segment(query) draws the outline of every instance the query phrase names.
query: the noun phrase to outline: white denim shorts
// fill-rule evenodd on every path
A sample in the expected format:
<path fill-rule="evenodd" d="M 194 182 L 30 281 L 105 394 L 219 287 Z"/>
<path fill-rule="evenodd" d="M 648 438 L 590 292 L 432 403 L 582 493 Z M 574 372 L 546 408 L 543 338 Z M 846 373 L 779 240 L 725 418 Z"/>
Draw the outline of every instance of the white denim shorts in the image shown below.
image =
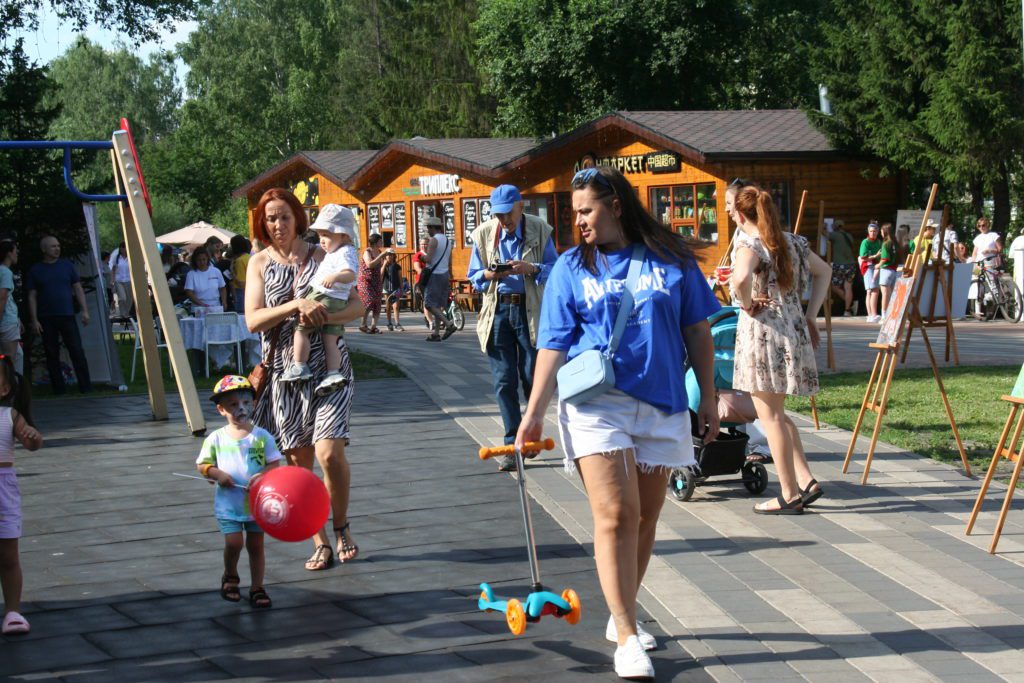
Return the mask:
<path fill-rule="evenodd" d="M 576 459 L 590 455 L 602 454 L 624 449 L 634 448 L 636 462 L 642 471 L 652 471 L 659 468 L 679 468 L 695 463 L 689 412 L 685 411 L 671 415 L 617 390 L 613 389 L 590 401 L 578 406 L 560 400 L 558 408 L 560 435 L 565 453 L 565 470 L 570 474 L 574 472 Z"/>

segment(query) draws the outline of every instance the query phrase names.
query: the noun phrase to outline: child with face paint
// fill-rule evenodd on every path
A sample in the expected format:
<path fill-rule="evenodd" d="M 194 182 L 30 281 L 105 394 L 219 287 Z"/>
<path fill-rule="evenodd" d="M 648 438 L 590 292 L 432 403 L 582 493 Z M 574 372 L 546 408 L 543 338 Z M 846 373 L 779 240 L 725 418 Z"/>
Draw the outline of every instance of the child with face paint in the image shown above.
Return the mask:
<path fill-rule="evenodd" d="M 211 399 L 216 403 L 218 411 L 228 423 L 208 436 L 196 461 L 200 474 L 218 484 L 215 495 L 214 514 L 225 539 L 224 562 L 225 566 L 219 593 L 223 599 L 234 603 L 241 600 L 237 566 L 243 544 L 248 552 L 251 577 L 249 601 L 253 608 L 270 608 L 271 601 L 263 586 L 264 570 L 264 534 L 251 515 L 246 487 L 257 477 L 280 464 L 282 456 L 272 435 L 265 430 L 252 424 L 255 394 L 252 385 L 244 376 L 227 375 L 215 385 Z"/>

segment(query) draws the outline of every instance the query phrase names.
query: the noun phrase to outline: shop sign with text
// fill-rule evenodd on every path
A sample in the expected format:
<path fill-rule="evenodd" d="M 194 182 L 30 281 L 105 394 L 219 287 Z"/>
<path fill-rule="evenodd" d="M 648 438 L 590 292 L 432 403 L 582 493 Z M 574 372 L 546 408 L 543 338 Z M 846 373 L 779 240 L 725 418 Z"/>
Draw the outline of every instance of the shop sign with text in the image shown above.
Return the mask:
<path fill-rule="evenodd" d="M 460 181 L 460 176 L 455 174 L 438 174 L 440 175 L 423 176 L 419 176 L 416 180 L 422 196 L 441 195 L 455 194 L 461 192 Z"/>
<path fill-rule="evenodd" d="M 574 173 L 582 169 L 603 166 L 615 168 L 625 175 L 643 173 L 647 172 L 653 174 L 678 172 L 680 168 L 680 158 L 676 153 L 669 151 L 660 151 L 644 154 L 599 157 L 591 153 L 586 154 L 576 162 L 573 169 Z"/>

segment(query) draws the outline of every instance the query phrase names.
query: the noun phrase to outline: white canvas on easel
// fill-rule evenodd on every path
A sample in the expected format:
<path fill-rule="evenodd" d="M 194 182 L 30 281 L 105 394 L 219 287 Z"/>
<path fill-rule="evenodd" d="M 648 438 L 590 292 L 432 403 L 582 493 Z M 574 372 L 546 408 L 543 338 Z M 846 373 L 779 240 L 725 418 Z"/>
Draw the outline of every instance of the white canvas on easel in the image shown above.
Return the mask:
<path fill-rule="evenodd" d="M 965 313 L 971 287 L 973 263 L 953 263 L 953 286 L 950 294 L 954 320 L 962 317 Z M 938 318 L 946 317 L 945 300 L 940 290 L 935 302 L 934 309 L 931 308 L 933 290 L 938 290 L 933 285 L 935 270 L 926 270 L 923 277 L 923 283 L 920 306 L 922 311 L 934 311 L 934 315 Z"/>

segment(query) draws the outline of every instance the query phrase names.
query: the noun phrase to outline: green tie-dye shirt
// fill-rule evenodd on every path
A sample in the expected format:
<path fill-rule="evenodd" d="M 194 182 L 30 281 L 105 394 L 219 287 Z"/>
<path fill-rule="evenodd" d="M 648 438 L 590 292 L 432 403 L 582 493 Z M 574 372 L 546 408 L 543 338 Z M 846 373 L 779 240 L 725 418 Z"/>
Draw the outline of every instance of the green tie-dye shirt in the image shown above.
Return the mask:
<path fill-rule="evenodd" d="M 234 439 L 227 434 L 227 427 L 222 427 L 208 436 L 196 461 L 197 465 L 210 464 L 229 474 L 237 486 L 229 488 L 216 486 L 214 509 L 216 518 L 237 521 L 253 521 L 249 506 L 247 492 L 241 488 L 268 464 L 283 459 L 272 435 L 262 428 L 254 427 L 252 432 L 242 440 Z"/>

